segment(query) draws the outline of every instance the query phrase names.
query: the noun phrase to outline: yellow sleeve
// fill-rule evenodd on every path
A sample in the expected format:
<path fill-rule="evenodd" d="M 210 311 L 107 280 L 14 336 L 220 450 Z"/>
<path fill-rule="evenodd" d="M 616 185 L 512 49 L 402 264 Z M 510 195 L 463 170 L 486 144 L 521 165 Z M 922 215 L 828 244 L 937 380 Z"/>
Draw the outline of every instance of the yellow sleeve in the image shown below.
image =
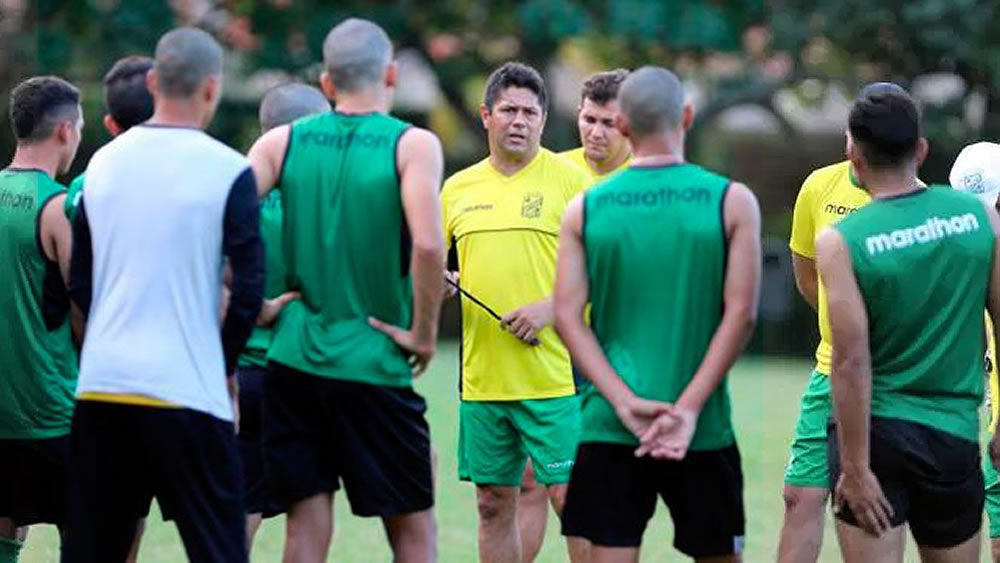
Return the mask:
<path fill-rule="evenodd" d="M 451 223 L 450 212 L 449 192 L 448 188 L 450 184 L 446 181 L 440 194 L 440 198 L 442 209 L 442 221 L 443 233 L 446 251 L 450 250 L 453 237 L 453 231 Z"/>
<path fill-rule="evenodd" d="M 791 233 L 789 245 L 790 249 L 797 254 L 809 258 L 815 258 L 815 224 L 813 215 L 814 209 L 812 196 L 813 192 L 814 174 L 811 174 L 804 182 L 797 196 L 794 207 Z"/>

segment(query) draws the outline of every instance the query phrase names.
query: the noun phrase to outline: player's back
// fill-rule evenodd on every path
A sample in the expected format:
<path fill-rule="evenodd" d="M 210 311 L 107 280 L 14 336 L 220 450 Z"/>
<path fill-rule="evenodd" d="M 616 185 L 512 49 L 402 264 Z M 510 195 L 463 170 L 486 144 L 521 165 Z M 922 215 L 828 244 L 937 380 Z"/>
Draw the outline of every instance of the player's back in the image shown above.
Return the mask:
<path fill-rule="evenodd" d="M 304 118 L 292 123 L 286 156 L 278 187 L 281 191 L 284 214 L 283 240 L 289 289 L 299 291 L 303 299 L 290 303 L 282 314 L 269 357 L 305 372 L 337 378 L 393 385 L 410 385 L 410 369 L 405 358 L 389 338 L 367 325 L 370 316 L 397 326 L 409 326 L 412 309 L 412 287 L 410 277 L 410 239 L 402 204 L 396 156 L 397 143 L 410 124 L 380 113 L 353 115 L 331 112 Z"/>
<path fill-rule="evenodd" d="M 239 183 L 253 180 L 246 158 L 201 131 L 187 128 L 142 125 L 132 128 L 95 153 L 87 169 L 81 212 L 89 233 L 93 258 L 91 303 L 81 363 L 80 393 L 136 394 L 184 405 L 229 420 L 231 410 L 224 386 L 218 384 L 225 374 L 219 315 L 224 234 L 229 228 L 224 222 L 231 195 Z"/>
<path fill-rule="evenodd" d="M 868 317 L 872 372 L 872 415 L 904 419 L 927 424 L 976 441 L 978 434 L 978 408 L 983 396 L 982 357 L 982 318 L 993 252 L 994 233 L 982 204 L 972 196 L 945 188 L 921 189 L 898 197 L 877 200 L 835 225 L 847 244 Z"/>
<path fill-rule="evenodd" d="M 0 171 L 0 259 L 6 265 L 0 277 L 0 317 L 4 320 L 0 325 L 0 396 L 0 439 L 47 438 L 67 433 L 71 414 L 77 372 L 75 351 L 72 344 L 68 319 L 69 302 L 58 265 L 46 258 L 41 247 L 38 228 L 42 209 L 51 198 L 63 192 L 62 187 L 40 170 L 7 169 Z"/>
<path fill-rule="evenodd" d="M 591 325 L 615 370 L 638 395 L 671 402 L 679 396 L 698 368 L 721 319 L 727 246 L 722 209 L 729 180 L 691 164 L 680 164 L 663 167 L 631 167 L 590 191 L 585 198 L 583 233 L 592 308 Z M 693 450 L 726 447 L 732 442 L 727 385 L 721 384 L 706 404 L 692 446 Z M 610 409 L 596 392 L 589 392 L 584 401 L 585 421 L 587 409 Z M 584 428 L 585 438 L 603 439 L 600 429 Z M 596 417 L 617 422 L 614 417 Z"/>

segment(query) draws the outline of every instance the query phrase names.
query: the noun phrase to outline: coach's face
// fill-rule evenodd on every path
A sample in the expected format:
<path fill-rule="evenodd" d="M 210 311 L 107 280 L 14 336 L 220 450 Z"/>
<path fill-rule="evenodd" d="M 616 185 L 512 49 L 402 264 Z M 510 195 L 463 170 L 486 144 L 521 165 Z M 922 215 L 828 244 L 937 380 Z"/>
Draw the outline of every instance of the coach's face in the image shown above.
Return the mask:
<path fill-rule="evenodd" d="M 501 91 L 491 109 L 483 108 L 483 121 L 489 137 L 491 149 L 501 151 L 514 158 L 530 156 L 536 153 L 540 145 L 540 139 L 546 117 L 537 95 L 530 89 L 512 86 Z"/>

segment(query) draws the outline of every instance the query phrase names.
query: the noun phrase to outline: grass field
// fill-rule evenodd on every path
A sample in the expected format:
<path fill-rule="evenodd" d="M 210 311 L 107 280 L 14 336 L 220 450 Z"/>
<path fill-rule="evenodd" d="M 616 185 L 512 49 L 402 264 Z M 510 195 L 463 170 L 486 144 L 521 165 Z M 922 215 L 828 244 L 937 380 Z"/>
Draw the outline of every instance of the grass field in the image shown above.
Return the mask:
<path fill-rule="evenodd" d="M 804 388 L 811 365 L 806 360 L 750 359 L 739 362 L 730 379 L 735 424 L 742 453 L 746 485 L 745 496 L 748 522 L 745 562 L 773 561 L 783 512 L 781 493 L 783 470 L 797 412 L 799 396 Z M 471 562 L 476 560 L 477 521 L 473 486 L 457 481 L 455 453 L 457 434 L 457 347 L 449 343 L 443 345 L 430 370 L 417 383 L 418 390 L 427 398 L 434 445 L 439 455 L 436 514 L 439 528 L 439 555 L 442 562 Z M 378 520 L 357 518 L 350 514 L 345 497 L 336 498 L 335 536 L 329 560 L 341 562 L 388 562 L 392 559 Z M 184 560 L 183 549 L 175 527 L 163 521 L 154 506 L 141 547 L 140 562 L 175 562 Z M 644 538 L 643 561 L 683 561 L 683 557 L 671 548 L 672 534 L 666 511 L 661 504 Z M 40 525 L 31 531 L 20 561 L 29 563 L 58 561 L 58 545 L 55 528 Z M 280 517 L 266 521 L 257 538 L 252 556 L 254 562 L 280 561 L 284 522 Z M 551 516 L 544 546 L 538 562 L 558 562 L 566 560 L 564 545 L 558 533 L 558 522 Z M 839 561 L 839 555 L 829 519 L 821 561 Z M 910 550 L 907 562 L 916 554 Z"/>

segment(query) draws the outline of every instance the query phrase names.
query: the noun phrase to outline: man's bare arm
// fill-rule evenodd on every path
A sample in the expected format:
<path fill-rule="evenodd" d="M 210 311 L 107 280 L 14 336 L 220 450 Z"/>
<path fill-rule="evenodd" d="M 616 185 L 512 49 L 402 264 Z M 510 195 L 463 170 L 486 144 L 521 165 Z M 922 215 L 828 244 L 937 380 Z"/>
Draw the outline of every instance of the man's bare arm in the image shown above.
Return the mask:
<path fill-rule="evenodd" d="M 843 237 L 834 229 L 826 229 L 817 240 L 817 262 L 821 279 L 824 284 L 832 333 L 835 342 L 831 380 L 835 416 L 837 423 L 841 462 L 845 472 L 869 469 L 870 447 L 871 366 L 867 314 L 854 272 L 850 256 Z"/>
<path fill-rule="evenodd" d="M 890 529 L 893 510 L 870 466 L 870 442 L 872 375 L 867 313 L 854 271 L 848 248 L 841 234 L 833 228 L 829 228 L 817 238 L 817 261 L 820 278 L 824 285 L 834 345 L 831 382 L 840 461 L 842 470 L 834 491 L 834 503 L 836 507 L 848 506 L 860 526 L 871 535 L 880 536 Z"/>
<path fill-rule="evenodd" d="M 668 412 L 670 405 L 638 398 L 618 375 L 605 356 L 593 331 L 584 321 L 583 312 L 590 296 L 582 234 L 583 196 L 578 195 L 568 205 L 563 219 L 560 236 L 556 277 L 553 299 L 555 329 L 571 353 L 574 362 L 602 395 L 609 401 L 626 427 L 638 437 L 644 432 L 656 415 Z"/>
<path fill-rule="evenodd" d="M 42 246 L 47 258 L 58 265 L 60 274 L 64 284 L 68 289 L 70 277 L 70 263 L 72 255 L 72 227 L 64 212 L 65 194 L 54 197 L 48 201 L 42 211 L 40 225 Z M 77 308 L 70 306 L 70 314 L 71 324 L 74 337 L 78 342 L 82 342 L 83 328 L 83 316 Z"/>
<path fill-rule="evenodd" d="M 434 352 L 436 341 L 440 308 L 444 293 L 444 278 L 440 269 L 445 260 L 445 246 L 441 235 L 442 229 L 441 207 L 438 197 L 443 175 L 443 154 L 439 140 L 433 133 L 423 129 L 413 128 L 405 133 L 400 140 L 397 156 L 400 173 L 402 202 L 412 242 L 411 272 L 413 281 L 413 316 L 410 328 L 394 327 L 376 319 L 371 319 L 371 324 L 394 339 L 397 344 L 415 355 L 415 373 L 419 374 L 426 366 Z"/>
<path fill-rule="evenodd" d="M 818 310 L 818 277 L 815 260 L 792 251 L 791 253 L 794 276 L 797 288 L 800 294 L 804 299 L 814 310 Z"/>
<path fill-rule="evenodd" d="M 285 158 L 285 154 L 289 144 L 290 126 L 286 125 L 274 128 L 266 133 L 256 141 L 249 151 L 247 156 L 251 163 L 256 180 L 258 194 L 262 199 L 275 186 L 280 178 L 282 166 Z"/>

